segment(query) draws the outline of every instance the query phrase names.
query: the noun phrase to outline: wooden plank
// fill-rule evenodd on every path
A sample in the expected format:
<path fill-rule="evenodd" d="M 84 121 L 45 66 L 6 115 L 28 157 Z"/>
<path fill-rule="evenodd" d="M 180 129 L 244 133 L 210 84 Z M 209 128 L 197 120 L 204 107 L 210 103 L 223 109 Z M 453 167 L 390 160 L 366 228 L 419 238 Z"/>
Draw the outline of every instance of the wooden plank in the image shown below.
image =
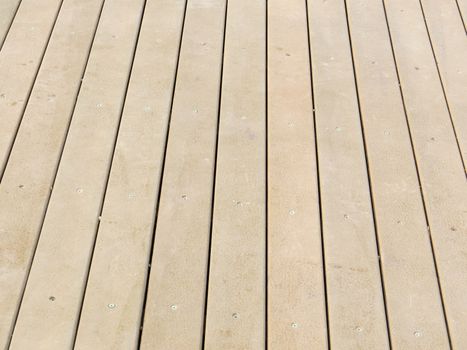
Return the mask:
<path fill-rule="evenodd" d="M 0 51 L 7 35 L 10 27 L 14 19 L 17 9 L 20 4 L 21 0 L 3 0 L 0 4 Z"/>
<path fill-rule="evenodd" d="M 208 291 L 205 349 L 252 349 L 263 348 L 265 343 L 266 246 L 265 170 L 266 140 L 266 104 L 265 77 L 266 1 L 257 1 L 240 0 L 228 2 L 221 104 L 214 205 L 210 271 Z"/>
<path fill-rule="evenodd" d="M 12 340 L 11 349 L 34 348 L 38 349 L 67 348 L 72 346 L 92 249 L 116 136 L 133 56 L 134 48 L 143 9 L 143 1 L 125 0 L 117 0 L 105 3 L 82 86 L 46 215 Z"/>
<path fill-rule="evenodd" d="M 443 95 L 419 3 L 417 0 L 395 0 L 386 2 L 386 7 L 402 89 L 406 104 L 421 180 L 438 267 L 441 286 L 453 348 L 461 349 L 467 346 L 467 313 L 465 307 L 467 303 L 467 256 L 464 251 L 467 244 L 467 189 L 465 181 L 465 175 L 445 101 Z"/>
<path fill-rule="evenodd" d="M 16 315 L 46 206 L 73 109 L 101 8 L 102 1 L 86 0 L 72 0 L 66 2 L 61 11 L 45 57 L 24 115 L 21 127 L 18 132 L 0 188 L 0 271 L 0 283 L 2 291 L 0 295 L 0 347 L 4 348 L 8 341 Z"/>
<path fill-rule="evenodd" d="M 330 342 L 331 348 L 354 349 L 388 349 L 388 339 L 384 304 L 378 260 L 377 249 L 366 165 L 350 50 L 344 2 L 310 0 L 309 14 L 313 83 L 315 103 L 322 206 L 323 234 L 326 270 Z"/>
<path fill-rule="evenodd" d="M 302 349 L 306 348 L 323 349 L 327 347 L 326 317 L 322 253 L 314 128 L 308 45 L 306 3 L 302 0 L 284 2 L 277 0 L 269 0 L 268 5 L 268 220 L 268 343 L 271 349 Z"/>
<path fill-rule="evenodd" d="M 463 24 L 464 30 L 466 30 L 465 26 L 465 22 L 467 18 L 467 1 L 465 0 L 455 0 L 456 2 L 457 8 L 458 6 L 459 15 L 461 18 Z"/>
<path fill-rule="evenodd" d="M 185 1 L 155 0 L 147 3 L 121 124 L 96 243 L 76 340 L 75 349 L 105 348 L 120 349 L 136 348 L 139 339 L 141 315 L 146 287 L 147 270 L 154 225 L 155 200 L 158 196 L 172 95 L 185 7 Z"/>
<path fill-rule="evenodd" d="M 173 109 L 161 197 L 160 207 L 158 212 L 154 252 L 152 260 L 142 340 L 142 349 L 174 349 L 201 348 L 204 322 L 207 269 L 211 220 L 212 197 L 217 130 L 220 82 L 225 14 L 225 1 L 189 0 L 188 4 Z"/>
<path fill-rule="evenodd" d="M 61 5 L 62 0 L 46 0 L 42 1 L 30 0 L 24 0 L 21 5 L 16 15 L 15 20 L 10 29 L 7 37 L 0 52 L 0 116 L 0 172 L 0 178 L 3 173 L 10 150 L 25 107 L 45 50 L 49 37 L 53 28 L 56 17 Z"/>
<path fill-rule="evenodd" d="M 421 2 L 423 9 L 426 22 L 442 82 L 446 95 L 447 102 L 449 107 L 464 164 L 465 171 L 467 171 L 467 103 L 466 97 L 467 77 L 467 48 L 466 33 L 461 19 L 458 14 L 458 9 L 455 2 L 451 1 L 445 1 L 441 2 L 430 0 L 425 0 Z"/>
<path fill-rule="evenodd" d="M 393 347 L 400 349 L 448 349 L 449 344 L 433 257 L 412 149 L 398 83 L 397 75 L 391 49 L 383 7 L 381 1 L 354 0 L 347 2 L 349 23 L 363 123 L 368 152 L 376 219 L 381 250 L 381 257 L 388 310 L 389 325 Z"/>

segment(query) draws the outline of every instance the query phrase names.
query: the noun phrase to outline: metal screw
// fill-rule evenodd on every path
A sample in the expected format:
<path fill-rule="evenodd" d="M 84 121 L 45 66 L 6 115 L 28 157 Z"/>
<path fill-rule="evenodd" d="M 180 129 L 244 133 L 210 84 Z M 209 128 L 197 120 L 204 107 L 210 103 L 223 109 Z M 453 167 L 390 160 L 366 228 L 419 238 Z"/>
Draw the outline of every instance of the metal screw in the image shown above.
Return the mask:
<path fill-rule="evenodd" d="M 173 310 L 177 310 L 178 306 L 177 308 L 177 305 L 174 304 L 169 307 Z"/>
<path fill-rule="evenodd" d="M 361 333 L 363 330 L 363 328 L 359 326 L 358 326 L 354 329 L 359 333 Z"/>
<path fill-rule="evenodd" d="M 416 331 L 413 333 L 415 337 L 421 337 L 422 336 L 422 332 L 420 331 Z"/>
<path fill-rule="evenodd" d="M 56 298 L 54 296 L 50 296 L 49 299 L 51 301 L 55 301 Z"/>
<path fill-rule="evenodd" d="M 239 314 L 237 313 L 233 313 L 232 316 L 232 318 L 237 319 L 239 318 Z"/>
<path fill-rule="evenodd" d="M 114 309 L 116 306 L 116 304 L 111 303 L 107 305 L 109 307 L 107 308 Z"/>
<path fill-rule="evenodd" d="M 292 328 L 298 328 L 298 324 L 296 322 L 292 322 L 291 325 Z"/>
<path fill-rule="evenodd" d="M 290 211 L 289 209 L 289 215 L 294 215 L 295 214 L 295 210 L 291 209 Z"/>
<path fill-rule="evenodd" d="M 75 191 L 78 193 L 83 193 L 83 189 L 79 188 Z"/>

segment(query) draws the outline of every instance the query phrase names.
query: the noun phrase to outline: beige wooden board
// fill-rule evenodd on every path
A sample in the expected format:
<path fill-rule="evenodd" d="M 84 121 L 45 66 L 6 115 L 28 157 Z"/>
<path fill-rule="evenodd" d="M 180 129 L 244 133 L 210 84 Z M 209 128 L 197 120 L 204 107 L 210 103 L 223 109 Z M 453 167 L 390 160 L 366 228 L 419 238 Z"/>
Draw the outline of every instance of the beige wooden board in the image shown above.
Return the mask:
<path fill-rule="evenodd" d="M 47 202 L 71 115 L 95 29 L 102 1 L 86 0 L 72 0 L 65 3 L 58 18 L 55 32 L 53 34 L 20 128 L 0 188 L 0 271 L 0 283 L 2 292 L 0 294 L 0 347 L 5 346 L 17 311 Z"/>
<path fill-rule="evenodd" d="M 140 323 L 146 284 L 146 279 L 150 247 L 153 231 L 154 215 L 165 147 L 165 142 L 185 6 L 185 1 L 161 0 L 151 0 L 147 4 L 118 138 L 94 253 L 79 326 L 75 349 L 128 349 L 137 347 L 140 331 Z"/>
<path fill-rule="evenodd" d="M 21 1 L 22 0 L 2 0 L 0 3 L 0 50 L 8 32 L 15 15 L 17 9 Z"/>
<path fill-rule="evenodd" d="M 381 256 L 388 309 L 389 325 L 393 347 L 399 349 L 448 349 L 449 345 L 433 257 L 411 144 L 405 116 L 382 3 L 378 0 L 370 1 L 356 0 L 347 2 L 351 36 L 362 115 L 368 152 L 376 219 L 381 250 Z"/>
<path fill-rule="evenodd" d="M 207 306 L 207 317 L 205 345 L 206 349 L 259 349 L 265 346 L 265 327 L 266 258 L 265 195 L 266 117 L 265 113 L 266 97 L 265 82 L 266 64 L 266 1 L 239 0 L 228 2 L 218 149 L 212 236 L 210 271 Z"/>
<path fill-rule="evenodd" d="M 458 10 L 455 1 L 445 1 L 423 0 L 422 4 L 426 21 L 434 52 L 438 65 L 441 78 L 446 94 L 446 96 L 465 167 L 467 167 L 467 96 L 467 47 L 466 32 L 460 17 L 457 16 Z"/>
<path fill-rule="evenodd" d="M 344 2 L 310 0 L 309 12 L 313 81 L 316 114 L 317 134 L 323 221 L 323 235 L 325 255 L 329 321 L 330 342 L 331 348 L 344 349 L 388 349 L 388 340 L 383 299 L 367 173 L 349 44 Z"/>
<path fill-rule="evenodd" d="M 268 0 L 268 7 L 268 238 L 268 343 L 270 349 L 302 349 L 310 347 L 314 349 L 327 349 L 326 313 L 325 303 L 319 205 L 312 100 L 308 44 L 306 2 L 299 0 L 284 2 L 277 0 Z"/>
<path fill-rule="evenodd" d="M 218 115 L 218 100 L 220 84 L 225 13 L 225 1 L 189 0 L 188 4 L 170 130 L 162 190 L 155 234 L 155 244 L 148 290 L 148 296 L 142 336 L 142 349 L 178 349 L 201 348 L 204 325 L 205 302 L 213 185 Z"/>
<path fill-rule="evenodd" d="M 457 6 L 459 11 L 459 15 L 461 18 L 463 23 L 464 29 L 465 31 L 465 23 L 467 19 L 467 0 L 456 0 Z"/>
<path fill-rule="evenodd" d="M 81 304 L 86 277 L 103 195 L 125 92 L 142 11 L 143 1 L 125 0 L 116 0 L 105 3 L 77 104 L 50 201 L 13 336 L 11 348 L 16 349 L 60 349 L 69 348 L 73 342 L 77 319 Z"/>
<path fill-rule="evenodd" d="M 395 0 L 386 2 L 387 12 L 403 94 L 405 99 L 421 179 L 440 277 L 440 282 L 446 309 L 448 323 L 453 347 L 460 349 L 467 347 L 467 307 L 467 256 L 464 251 L 467 244 L 467 190 L 465 176 L 451 123 L 433 58 L 419 2 L 415 1 Z"/>
<path fill-rule="evenodd" d="M 60 0 L 46 0 L 42 1 L 30 0 L 24 0 L 21 5 L 16 15 L 7 37 L 0 52 L 0 116 L 0 171 L 0 177 L 3 172 L 17 129 L 38 69 L 61 2 Z"/>

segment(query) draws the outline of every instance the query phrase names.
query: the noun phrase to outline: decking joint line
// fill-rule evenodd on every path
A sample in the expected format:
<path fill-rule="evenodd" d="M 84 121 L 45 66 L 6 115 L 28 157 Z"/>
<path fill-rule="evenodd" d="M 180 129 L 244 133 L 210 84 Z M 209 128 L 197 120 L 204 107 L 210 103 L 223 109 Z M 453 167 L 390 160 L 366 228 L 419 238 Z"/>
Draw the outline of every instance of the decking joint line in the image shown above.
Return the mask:
<path fill-rule="evenodd" d="M 363 144 L 365 161 L 367 173 L 372 215 L 373 220 L 379 269 L 382 293 L 384 305 L 386 324 L 389 346 L 390 349 L 392 349 L 391 329 L 388 315 L 388 311 L 386 291 L 384 280 L 384 274 L 381 256 L 381 249 L 376 214 L 376 210 L 374 201 L 373 186 L 369 161 L 366 138 L 361 106 L 360 99 L 354 55 L 354 52 L 350 27 L 348 12 L 347 0 L 343 0 L 345 12 L 349 45 L 355 88 L 361 132 Z"/>
<path fill-rule="evenodd" d="M 11 28 L 15 19 L 19 9 L 22 2 L 22 0 L 20 0 L 15 10 L 11 20 L 5 33 L 5 35 L 2 42 L 0 44 L 0 53 L 2 49 L 5 41 L 6 41 L 7 38 Z"/>
<path fill-rule="evenodd" d="M 268 93 L 269 81 L 268 77 L 269 69 L 269 59 L 268 55 L 269 45 L 269 1 L 266 0 L 265 5 L 265 305 L 265 349 L 268 350 L 268 309 L 269 305 L 268 292 L 269 276 L 268 271 L 269 239 L 268 235 L 269 231 L 269 208 L 268 204 L 269 196 L 269 164 L 268 160 L 269 156 L 269 130 L 268 107 Z"/>
<path fill-rule="evenodd" d="M 114 138 L 114 143 L 112 148 L 112 152 L 109 158 L 110 160 L 107 171 L 107 174 L 104 191 L 101 201 L 99 210 L 98 219 L 95 229 L 93 244 L 91 251 L 85 280 L 81 297 L 81 303 L 73 335 L 72 348 L 75 348 L 83 307 L 88 283 L 97 240 L 103 209 L 108 188 L 109 181 L 117 144 L 127 96 L 131 80 L 131 76 L 133 68 L 137 50 L 139 39 L 144 18 L 144 16 L 147 0 L 144 0 L 141 12 L 138 29 L 132 55 L 130 67 L 123 97 L 121 104 L 118 123 Z"/>
<path fill-rule="evenodd" d="M 34 260 L 42 230 L 52 194 L 63 154 L 64 149 L 68 136 L 74 113 L 80 93 L 83 80 L 86 71 L 99 24 L 105 0 L 103 0 L 96 22 L 96 24 L 91 42 L 88 49 L 88 53 L 86 59 L 80 78 L 70 114 L 70 119 L 67 126 L 64 138 L 54 172 L 52 181 L 51 188 L 46 199 L 45 207 L 40 224 L 37 237 L 33 249 L 31 260 L 30 260 L 27 273 L 25 277 L 22 289 L 20 293 L 20 297 L 16 312 L 15 313 L 10 335 L 7 345 L 7 349 L 10 347 L 22 302 L 29 277 L 31 268 Z"/>
<path fill-rule="evenodd" d="M 60 13 L 64 2 L 64 0 L 61 0 L 60 4 L 55 15 L 54 20 L 42 53 L 29 89 L 26 95 L 22 109 L 20 113 L 20 117 L 18 121 L 11 140 L 6 158 L 4 160 L 0 160 L 3 164 L 0 163 L 0 184 L 1 184 L 3 177 L 11 155 L 16 139 L 24 117 L 25 112 L 29 103 L 29 100 L 36 82 L 39 73 L 45 56 L 58 19 Z M 6 42 L 6 36 L 5 39 Z"/>
<path fill-rule="evenodd" d="M 434 246 L 426 204 L 424 192 L 421 180 L 420 172 L 412 134 L 412 131 L 409 120 L 401 80 L 394 48 L 390 26 L 385 3 L 385 0 L 381 0 L 385 17 L 388 36 L 391 48 L 395 71 L 396 73 L 400 95 L 410 141 L 419 188 L 425 219 L 427 229 L 426 231 L 429 238 L 438 287 L 439 294 L 441 302 L 449 346 L 451 350 L 453 349 L 445 304 L 442 289 Z"/>
<path fill-rule="evenodd" d="M 187 8 L 188 2 L 191 0 L 185 0 L 182 22 L 179 39 L 178 51 L 173 81 L 172 91 L 168 116 L 167 127 L 164 144 L 164 149 L 159 181 L 158 188 L 157 198 L 155 198 L 155 206 L 154 221 L 152 229 L 152 238 L 148 258 L 146 279 L 145 284 L 145 288 L 141 310 L 141 315 L 139 325 L 139 332 L 137 342 L 137 349 L 141 348 L 142 337 L 146 307 L 147 303 L 149 288 L 149 282 L 153 263 L 152 260 L 155 244 L 157 223 L 160 205 L 161 196 L 167 156 L 167 148 L 169 139 L 173 107 L 179 67 L 181 50 L 185 28 Z"/>
<path fill-rule="evenodd" d="M 326 323 L 327 349 L 330 350 L 331 346 L 330 328 L 329 311 L 327 285 L 326 256 L 325 252 L 323 223 L 322 206 L 321 185 L 320 170 L 318 152 L 318 137 L 316 117 L 316 110 L 314 92 L 313 67 L 313 63 L 311 51 L 311 43 L 310 24 L 308 0 L 304 0 L 305 4 L 307 31 L 307 39 L 310 82 L 311 91 L 312 113 L 314 137 L 315 157 L 317 181 L 318 204 L 320 225 L 321 247 L 321 254 L 323 279 L 324 302 Z"/>

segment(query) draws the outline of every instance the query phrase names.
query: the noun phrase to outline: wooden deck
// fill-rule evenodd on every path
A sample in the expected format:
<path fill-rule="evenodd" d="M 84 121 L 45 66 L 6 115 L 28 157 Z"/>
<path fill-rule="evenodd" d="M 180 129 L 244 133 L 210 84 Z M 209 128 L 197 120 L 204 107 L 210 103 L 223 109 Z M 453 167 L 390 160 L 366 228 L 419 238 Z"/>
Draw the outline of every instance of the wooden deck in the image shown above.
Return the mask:
<path fill-rule="evenodd" d="M 467 40 L 466 36 L 467 0 L 0 0 L 0 348 L 9 349 L 289 349 L 459 349 L 467 349 Z"/>

